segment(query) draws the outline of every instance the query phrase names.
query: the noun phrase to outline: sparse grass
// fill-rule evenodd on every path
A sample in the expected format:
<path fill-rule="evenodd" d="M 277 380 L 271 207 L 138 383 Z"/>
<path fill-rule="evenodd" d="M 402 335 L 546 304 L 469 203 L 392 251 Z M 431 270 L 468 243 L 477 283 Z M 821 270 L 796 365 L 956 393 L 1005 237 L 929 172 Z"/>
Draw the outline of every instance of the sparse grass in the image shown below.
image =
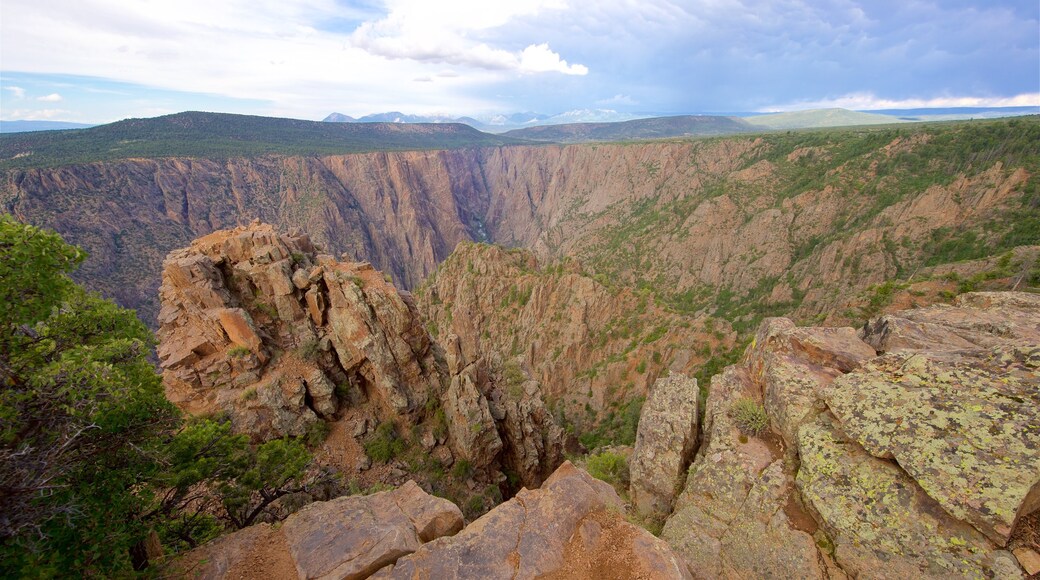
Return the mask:
<path fill-rule="evenodd" d="M 234 359 L 244 358 L 252 354 L 251 350 L 245 346 L 235 345 L 228 349 L 227 354 L 228 357 Z"/>

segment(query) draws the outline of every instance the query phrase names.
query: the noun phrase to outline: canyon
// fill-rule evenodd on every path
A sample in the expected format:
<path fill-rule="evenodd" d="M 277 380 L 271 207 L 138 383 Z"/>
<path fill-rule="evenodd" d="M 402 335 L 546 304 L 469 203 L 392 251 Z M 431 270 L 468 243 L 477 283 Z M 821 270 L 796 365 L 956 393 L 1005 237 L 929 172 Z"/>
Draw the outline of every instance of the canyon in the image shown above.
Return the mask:
<path fill-rule="evenodd" d="M 1040 572 L 1040 450 L 1037 347 L 1040 337 L 1040 118 L 762 134 L 642 143 L 545 144 L 340 154 L 138 158 L 3 170 L 0 205 L 19 219 L 53 228 L 91 254 L 77 275 L 86 286 L 131 307 L 156 330 L 166 396 L 188 415 L 224 417 L 255 442 L 320 433 L 315 458 L 379 493 L 313 503 L 275 527 L 255 526 L 225 537 L 185 561 L 212 577 L 263 569 L 266 561 L 301 577 L 405 577 L 512 574 L 522 577 L 1022 577 Z M 364 519 L 351 534 L 323 538 L 313 530 Z M 605 475 L 595 462 L 619 460 L 625 469 Z M 358 557 L 328 553 L 326 539 Z"/>

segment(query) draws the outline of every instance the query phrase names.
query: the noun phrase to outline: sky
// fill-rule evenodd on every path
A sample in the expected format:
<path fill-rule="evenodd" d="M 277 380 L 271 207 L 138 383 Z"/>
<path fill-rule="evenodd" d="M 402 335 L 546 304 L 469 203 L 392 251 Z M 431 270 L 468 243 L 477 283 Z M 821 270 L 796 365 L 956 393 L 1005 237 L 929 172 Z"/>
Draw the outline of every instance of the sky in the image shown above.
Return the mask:
<path fill-rule="evenodd" d="M 1040 105 L 1040 3 L 1036 0 L 166 0 L 3 0 L 0 4 L 0 118 L 98 123 L 192 110 L 254 114 L 319 120 L 333 111 L 355 116 L 395 110 L 411 114 L 476 115 L 530 111 L 552 114 L 579 109 L 604 109 L 634 113 L 694 113 L 796 110 L 836 106 L 861 110 L 928 107 Z"/>

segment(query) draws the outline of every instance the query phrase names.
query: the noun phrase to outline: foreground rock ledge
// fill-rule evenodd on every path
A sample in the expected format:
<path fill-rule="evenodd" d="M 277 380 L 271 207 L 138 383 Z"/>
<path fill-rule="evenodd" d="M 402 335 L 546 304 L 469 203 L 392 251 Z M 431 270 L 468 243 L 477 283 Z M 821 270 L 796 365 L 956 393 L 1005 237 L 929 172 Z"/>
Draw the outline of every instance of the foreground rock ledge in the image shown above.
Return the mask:
<path fill-rule="evenodd" d="M 296 577 L 303 579 L 364 579 L 379 569 L 416 550 L 424 542 L 460 531 L 463 524 L 462 512 L 450 501 L 428 495 L 415 482 L 410 481 L 398 489 L 366 496 L 354 496 L 310 504 L 284 521 L 279 529 L 263 523 L 220 538 L 187 554 L 178 564 L 178 571 L 186 577 L 207 579 L 230 578 L 282 579 Z"/>
<path fill-rule="evenodd" d="M 210 579 L 227 578 L 274 579 L 441 578 L 544 578 L 551 579 L 590 578 L 626 578 L 650 580 L 693 579 L 683 561 L 661 540 L 624 520 L 622 503 L 612 487 L 566 462 L 538 490 L 525 490 L 460 531 L 463 515 L 452 502 L 427 495 L 413 481 L 393 491 L 361 497 L 348 497 L 312 504 L 286 519 L 280 527 L 262 524 L 225 536 L 187 554 L 179 562 L 175 571 L 185 577 Z"/>
<path fill-rule="evenodd" d="M 1040 571 L 1040 358 L 1040 296 L 1024 293 L 975 293 L 959 296 L 955 303 L 895 313 L 870 321 L 863 330 L 800 328 L 784 318 L 764 321 L 742 362 L 713 377 L 706 406 L 701 447 L 662 535 L 700 577 L 901 578 L 1019 578 Z M 745 436 L 735 427 L 730 410 L 740 398 L 761 402 L 771 426 L 757 436 Z"/>

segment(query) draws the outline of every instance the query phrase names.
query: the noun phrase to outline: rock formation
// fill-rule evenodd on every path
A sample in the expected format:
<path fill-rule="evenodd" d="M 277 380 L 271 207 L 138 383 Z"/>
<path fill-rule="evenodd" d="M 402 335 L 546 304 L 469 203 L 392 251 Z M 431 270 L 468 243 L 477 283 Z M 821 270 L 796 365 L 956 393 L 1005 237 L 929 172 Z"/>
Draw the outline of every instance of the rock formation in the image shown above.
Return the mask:
<path fill-rule="evenodd" d="M 220 538 L 186 555 L 177 565 L 184 576 L 203 579 L 232 578 L 283 579 L 295 577 L 302 579 L 361 579 L 417 549 L 425 542 L 457 533 L 463 526 L 462 514 L 458 507 L 446 500 L 428 495 L 412 481 L 397 489 L 368 496 L 351 496 L 311 504 L 286 519 L 280 527 L 259 524 Z"/>
<path fill-rule="evenodd" d="M 663 517 L 671 512 L 672 503 L 685 478 L 686 472 L 698 444 L 698 388 L 696 379 L 691 379 L 679 374 L 657 380 L 651 389 L 642 410 L 630 466 L 631 485 L 630 490 L 631 500 L 635 509 L 644 516 Z"/>
<path fill-rule="evenodd" d="M 852 329 L 798 328 L 783 318 L 765 321 L 741 363 L 712 378 L 701 447 L 662 535 L 700 577 L 1017 577 L 1034 572 L 1032 560 L 1038 551 L 1035 515 L 1040 485 L 1040 296 L 1021 293 L 976 293 L 960 296 L 952 306 L 942 305 L 891 314 L 869 322 L 858 336 Z M 746 436 L 736 425 L 730 410 L 741 398 L 761 401 L 771 429 L 758 435 Z"/>
<path fill-rule="evenodd" d="M 420 444 L 445 467 L 457 457 L 466 460 L 476 479 L 487 486 L 508 482 L 510 493 L 523 485 L 537 487 L 563 460 L 563 435 L 543 401 L 540 387 L 515 361 L 504 363 L 496 357 L 467 358 L 449 336 L 446 349 L 432 340 L 408 292 L 399 291 L 368 263 L 340 262 L 319 251 L 304 233 L 279 234 L 271 225 L 258 224 L 216 232 L 170 254 L 164 266 L 158 352 L 168 399 L 192 415 L 227 413 L 235 431 L 260 441 L 285 435 L 300 436 L 316 421 L 338 421 L 347 409 L 357 409 L 353 437 L 364 437 L 371 422 L 393 421 L 402 429 L 414 427 Z M 443 410 L 444 426 L 437 426 L 438 409 Z M 434 434 L 445 427 L 448 436 Z"/>
<path fill-rule="evenodd" d="M 382 418 L 412 415 L 421 410 L 429 398 L 439 396 L 441 377 L 429 338 L 408 295 L 400 293 L 367 263 L 338 263 L 330 256 L 318 254 L 306 234 L 280 235 L 269 225 L 255 224 L 249 227 L 217 232 L 196 240 L 189 248 L 172 252 L 164 264 L 158 349 L 168 398 L 190 414 L 229 413 L 236 430 L 263 439 L 285 435 L 302 435 L 310 422 L 333 419 L 343 398 L 357 402 L 371 400 Z"/>
<path fill-rule="evenodd" d="M 621 500 L 611 487 L 566 462 L 537 490 L 523 490 L 513 498 L 472 523 L 457 535 L 432 541 L 373 576 L 377 578 L 593 578 L 597 577 L 663 579 L 691 578 L 684 562 L 675 556 L 664 542 L 620 519 Z"/>

